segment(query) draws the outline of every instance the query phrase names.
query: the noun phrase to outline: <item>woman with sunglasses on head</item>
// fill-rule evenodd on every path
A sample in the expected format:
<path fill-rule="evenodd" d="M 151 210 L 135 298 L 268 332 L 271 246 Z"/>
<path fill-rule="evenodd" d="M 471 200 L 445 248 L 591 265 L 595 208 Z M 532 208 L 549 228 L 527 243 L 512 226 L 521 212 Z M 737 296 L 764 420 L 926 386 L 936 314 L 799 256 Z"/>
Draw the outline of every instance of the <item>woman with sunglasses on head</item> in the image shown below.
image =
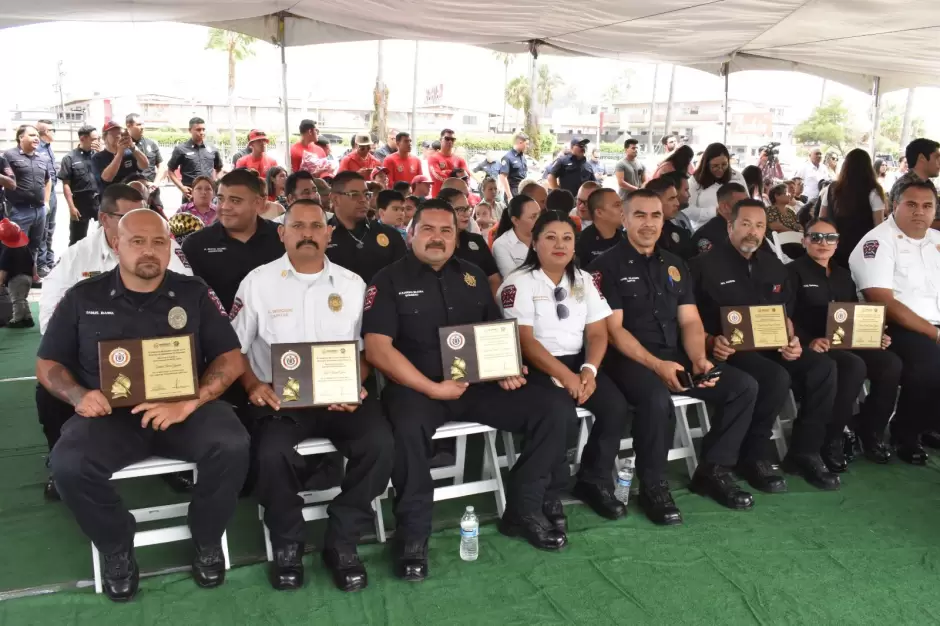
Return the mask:
<path fill-rule="evenodd" d="M 693 231 L 697 230 L 717 214 L 717 192 L 720 187 L 730 182 L 734 182 L 744 185 L 745 181 L 741 174 L 733 170 L 730 163 L 731 159 L 729 151 L 723 143 L 713 143 L 707 147 L 694 173 L 689 181 L 689 206 L 682 212 L 692 221 Z"/>
<path fill-rule="evenodd" d="M 867 377 L 870 381 L 870 393 L 862 405 L 855 429 L 860 437 L 867 457 L 875 463 L 883 464 L 889 462 L 890 450 L 885 440 L 885 431 L 897 397 L 902 365 L 897 355 L 884 349 L 890 345 L 890 337 L 884 335 L 881 349 L 833 349 L 832 338 L 826 335 L 829 302 L 858 302 L 857 289 L 848 270 L 832 262 L 840 237 L 834 223 L 825 218 L 818 218 L 808 222 L 803 242 L 807 253 L 788 265 L 794 295 L 792 319 L 796 335 L 808 349 L 827 354 L 837 365 L 837 389 L 832 419 L 828 425 L 826 441 L 821 452 L 822 458 L 829 470 L 837 473 L 846 471 L 847 466 L 843 445 L 843 431 L 852 419 L 853 406 Z"/>
<path fill-rule="evenodd" d="M 499 291 L 499 298 L 505 318 L 517 319 L 523 356 L 529 370 L 528 383 L 539 385 L 558 402 L 570 404 L 572 420 L 576 417 L 575 406 L 582 406 L 594 414 L 595 422 L 583 452 L 581 467 L 573 494 L 605 518 L 616 519 L 627 513 L 624 505 L 615 498 L 611 470 L 618 452 L 627 410 L 626 400 L 611 380 L 599 370 L 607 347 L 606 318 L 611 315 L 611 309 L 599 293 L 590 275 L 577 267 L 574 257 L 575 241 L 575 225 L 571 217 L 561 212 L 547 211 L 538 218 L 532 230 L 532 245 L 523 264 L 507 276 Z M 553 518 L 551 507 L 561 508 L 559 497 L 569 475 L 566 459 L 560 458 L 545 498 L 546 516 Z"/>
<path fill-rule="evenodd" d="M 526 260 L 532 239 L 532 232 L 533 226 L 542 211 L 539 204 L 532 198 L 524 194 L 520 194 L 511 199 L 507 209 L 501 216 L 496 233 L 496 238 L 493 244 L 492 251 L 501 276 L 506 277 Z"/>

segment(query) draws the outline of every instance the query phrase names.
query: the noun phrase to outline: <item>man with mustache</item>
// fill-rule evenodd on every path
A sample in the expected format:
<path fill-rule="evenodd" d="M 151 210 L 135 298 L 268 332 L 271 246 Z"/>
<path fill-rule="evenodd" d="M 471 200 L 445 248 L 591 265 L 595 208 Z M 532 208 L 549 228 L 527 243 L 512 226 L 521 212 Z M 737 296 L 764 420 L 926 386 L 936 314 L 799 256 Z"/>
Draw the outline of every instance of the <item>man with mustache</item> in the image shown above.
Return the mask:
<path fill-rule="evenodd" d="M 392 480 L 396 493 L 395 575 L 408 581 L 422 581 L 428 576 L 428 538 L 430 534 L 434 487 L 430 472 L 429 453 L 434 430 L 449 421 L 476 421 L 504 431 L 524 434 L 525 448 L 509 474 L 506 511 L 499 525 L 501 534 L 523 537 L 540 550 L 559 550 L 567 544 L 566 521 L 560 501 L 544 502 L 545 487 L 556 462 L 564 456 L 566 420 L 573 418 L 563 406 L 555 406 L 534 388 L 527 387 L 523 376 L 472 385 L 454 380 L 444 380 L 439 334 L 439 327 L 502 320 L 501 312 L 494 299 L 486 276 L 480 268 L 453 255 L 458 236 L 457 214 L 447 201 L 431 198 L 418 209 L 413 217 L 414 233 L 411 253 L 377 273 L 365 295 L 363 330 L 367 360 L 389 379 L 382 398 L 394 430 L 395 458 Z"/>
<path fill-rule="evenodd" d="M 358 275 L 329 261 L 324 254 L 333 231 L 318 201 L 301 198 L 286 209 L 284 224 L 278 230 L 287 254 L 254 270 L 242 281 L 231 310 L 232 321 L 248 363 L 240 380 L 250 399 L 244 413 L 260 422 L 255 434 L 258 474 L 256 491 L 275 552 L 269 578 L 274 589 L 297 589 L 303 585 L 304 521 L 302 513 L 303 501 L 297 494 L 305 488 L 296 468 L 301 462 L 293 446 L 310 437 L 327 437 L 348 460 L 341 492 L 329 505 L 326 538 L 322 557 L 339 590 L 354 591 L 367 587 L 367 574 L 356 550 L 362 529 L 372 523 L 371 501 L 386 490 L 393 465 L 393 438 L 378 401 L 361 390 L 362 405 L 334 405 L 327 408 L 292 408 L 283 405 L 272 384 L 271 345 L 279 343 L 359 341 L 365 284 Z M 364 381 L 371 370 L 363 358 L 360 372 Z"/>
<path fill-rule="evenodd" d="M 166 222 L 152 210 L 136 209 L 121 218 L 115 243 L 118 267 L 73 286 L 57 306 L 39 348 L 37 358 L 37 379 L 51 394 L 75 407 L 73 412 L 51 454 L 51 470 L 59 493 L 82 529 L 102 554 L 104 591 L 114 601 L 129 601 L 136 593 L 140 576 L 133 549 L 136 522 L 120 499 L 111 480 L 112 473 L 156 454 L 197 463 L 199 478 L 188 513 L 195 550 L 191 573 L 199 587 L 216 587 L 224 582 L 226 564 L 222 549 L 222 535 L 235 510 L 238 494 L 248 466 L 249 437 L 228 404 L 216 400 L 244 371 L 238 339 L 225 314 L 202 280 L 168 271 L 172 239 Z M 99 341 L 155 338 L 188 340 L 192 336 L 196 376 L 195 399 L 145 401 L 132 408 L 114 408 L 120 376 L 100 388 Z M 119 347 L 104 356 L 115 369 L 132 364 L 133 352 Z M 144 384 L 131 378 L 131 384 Z"/>
<path fill-rule="evenodd" d="M 733 510 L 753 507 L 752 495 L 738 488 L 730 470 L 738 460 L 738 450 L 749 425 L 757 391 L 756 383 L 744 373 L 732 367 L 721 367 L 717 377 L 687 386 L 679 375 L 701 376 L 710 373 L 716 366 L 706 356 L 705 333 L 693 298 L 691 275 L 682 258 L 659 246 L 665 216 L 661 200 L 651 189 L 629 191 L 623 212 L 624 237 L 588 265 L 595 282 L 614 314 L 607 319 L 610 348 L 603 367 L 636 411 L 632 431 L 640 489 L 639 503 L 650 520 L 659 525 L 682 524 L 681 513 L 673 500 L 665 474 L 673 409 L 672 394 L 682 394 L 702 399 L 715 408 L 710 417 L 712 427 L 703 443 L 700 462 L 690 488 Z M 601 193 L 621 203 L 616 190 L 598 189 L 588 199 L 593 204 Z"/>
<path fill-rule="evenodd" d="M 769 493 L 780 493 L 787 490 L 786 481 L 772 467 L 769 447 L 772 428 L 788 396 L 792 380 L 801 400 L 799 415 L 794 423 L 789 450 L 781 468 L 788 473 L 800 475 L 813 486 L 826 490 L 837 490 L 840 486 L 839 477 L 828 470 L 820 455 L 826 433 L 826 426 L 831 417 L 836 393 L 836 370 L 834 362 L 823 354 L 803 349 L 788 315 L 786 321 L 789 343 L 776 350 L 737 352 L 722 332 L 720 307 L 766 305 L 791 305 L 791 287 L 788 271 L 775 255 L 761 248 L 767 225 L 766 210 L 761 200 L 741 200 L 733 207 L 728 225 L 729 240 L 716 244 L 710 251 L 693 259 L 692 268 L 697 300 L 705 327 L 709 352 L 716 361 L 725 362 L 747 372 L 758 382 L 759 391 L 750 428 L 741 446 L 738 472 L 753 488 Z"/>

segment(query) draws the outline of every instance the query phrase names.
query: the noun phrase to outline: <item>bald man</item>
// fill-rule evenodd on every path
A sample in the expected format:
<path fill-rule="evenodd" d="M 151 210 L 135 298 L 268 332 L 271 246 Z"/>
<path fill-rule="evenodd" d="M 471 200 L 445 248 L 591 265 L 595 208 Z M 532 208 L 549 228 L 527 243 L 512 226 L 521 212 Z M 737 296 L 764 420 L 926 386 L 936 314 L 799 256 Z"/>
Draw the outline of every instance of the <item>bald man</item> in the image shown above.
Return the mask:
<path fill-rule="evenodd" d="M 199 480 L 187 513 L 195 549 L 191 572 L 199 587 L 216 587 L 224 582 L 225 566 L 221 537 L 232 515 L 248 466 L 248 436 L 229 405 L 215 400 L 244 372 L 239 341 L 217 298 L 200 279 L 166 270 L 171 256 L 171 238 L 166 222 L 153 211 L 138 208 L 121 217 L 114 246 L 120 263 L 114 269 L 75 284 L 57 306 L 44 335 L 37 356 L 37 379 L 48 392 L 74 407 L 74 414 L 65 424 L 51 455 L 52 476 L 60 497 L 71 510 L 81 528 L 102 555 L 103 591 L 114 601 L 130 601 L 138 590 L 139 571 L 134 554 L 135 519 L 121 502 L 110 480 L 112 473 L 154 455 L 196 462 Z M 143 338 L 165 340 L 148 349 L 160 351 L 160 358 L 181 372 L 168 381 L 147 379 L 139 364 L 144 358 Z M 99 363 L 99 350 L 106 360 Z"/>

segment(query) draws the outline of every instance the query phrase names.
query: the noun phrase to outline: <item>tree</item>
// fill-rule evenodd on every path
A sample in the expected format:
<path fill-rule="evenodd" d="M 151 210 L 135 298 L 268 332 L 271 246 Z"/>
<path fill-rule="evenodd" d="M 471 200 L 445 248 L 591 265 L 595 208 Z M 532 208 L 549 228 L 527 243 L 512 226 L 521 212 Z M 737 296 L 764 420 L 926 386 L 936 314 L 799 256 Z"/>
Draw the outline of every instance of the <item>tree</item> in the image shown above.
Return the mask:
<path fill-rule="evenodd" d="M 903 111 L 896 103 L 882 107 L 879 125 L 879 135 L 876 149 L 880 152 L 900 153 L 903 148 L 901 144 L 903 129 Z M 924 121 L 920 118 L 914 118 L 911 122 L 911 137 L 921 137 L 925 135 Z"/>
<path fill-rule="evenodd" d="M 536 91 L 538 103 L 542 106 L 543 113 L 545 113 L 547 108 L 551 103 L 553 99 L 555 89 L 563 85 L 563 81 L 557 73 L 552 73 L 550 69 L 547 65 L 543 64 L 538 67 L 538 75 L 536 85 Z"/>
<path fill-rule="evenodd" d="M 505 88 L 504 99 L 507 104 L 518 111 L 523 111 L 528 112 L 530 104 L 530 98 L 529 79 L 523 75 L 520 75 L 509 81 Z M 516 121 L 518 125 L 518 112 Z"/>
<path fill-rule="evenodd" d="M 236 67 L 237 63 L 255 54 L 253 48 L 256 39 L 250 36 L 216 28 L 211 28 L 205 49 L 226 52 L 228 62 L 228 121 L 231 149 L 236 151 L 236 138 L 234 100 L 234 93 L 236 81 Z"/>
<path fill-rule="evenodd" d="M 799 143 L 821 145 L 837 151 L 842 156 L 856 145 L 859 134 L 852 126 L 849 112 L 841 98 L 834 97 L 827 100 L 825 104 L 815 108 L 811 115 L 794 129 L 793 136 Z"/>
<path fill-rule="evenodd" d="M 374 108 L 370 127 L 372 133 L 378 140 L 381 146 L 387 138 L 387 116 L 389 91 L 387 86 L 384 82 L 384 42 L 379 39 L 377 49 L 378 56 L 377 61 L 377 71 L 376 82 L 373 94 L 374 102 Z"/>
<path fill-rule="evenodd" d="M 493 51 L 493 55 L 504 65 L 504 81 L 503 90 L 505 94 L 509 83 L 509 77 L 508 75 L 509 67 L 512 62 L 514 55 L 510 53 Z M 507 101 L 504 97 L 502 119 L 500 132 L 505 132 L 506 120 L 506 113 Z"/>

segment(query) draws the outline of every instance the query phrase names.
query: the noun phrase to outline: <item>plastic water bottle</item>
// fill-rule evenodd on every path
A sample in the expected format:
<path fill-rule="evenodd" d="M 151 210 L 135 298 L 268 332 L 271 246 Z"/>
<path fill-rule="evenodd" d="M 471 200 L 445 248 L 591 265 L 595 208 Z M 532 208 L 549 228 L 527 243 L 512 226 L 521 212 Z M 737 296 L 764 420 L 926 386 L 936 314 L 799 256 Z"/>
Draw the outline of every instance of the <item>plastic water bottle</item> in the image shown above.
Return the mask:
<path fill-rule="evenodd" d="M 478 557 L 479 548 L 478 544 L 479 526 L 479 521 L 474 512 L 474 507 L 468 506 L 465 513 L 461 519 L 460 525 L 461 529 L 460 554 L 461 559 L 465 561 L 475 561 Z"/>
<path fill-rule="evenodd" d="M 631 457 L 625 460 L 621 468 L 618 470 L 614 496 L 617 500 L 626 505 L 629 499 L 634 473 L 634 459 Z"/>

